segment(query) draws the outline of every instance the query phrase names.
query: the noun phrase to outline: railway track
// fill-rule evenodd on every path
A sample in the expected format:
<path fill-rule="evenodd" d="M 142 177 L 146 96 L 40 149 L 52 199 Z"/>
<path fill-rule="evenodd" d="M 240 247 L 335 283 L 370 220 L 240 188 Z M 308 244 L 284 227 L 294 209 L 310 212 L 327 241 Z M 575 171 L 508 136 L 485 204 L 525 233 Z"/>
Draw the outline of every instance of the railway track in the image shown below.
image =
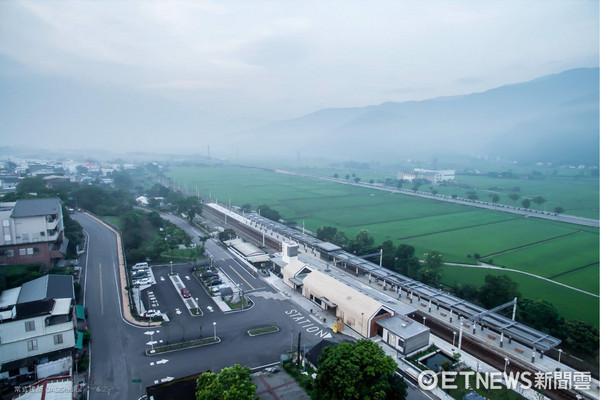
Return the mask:
<path fill-rule="evenodd" d="M 505 355 L 490 348 L 479 342 L 467 335 L 463 335 L 461 349 L 472 355 L 476 358 L 500 371 L 504 371 Z M 251 242 L 260 246 L 263 241 L 263 234 L 257 231 L 232 218 L 227 220 L 227 225 L 234 229 L 238 234 Z M 432 318 L 428 318 L 427 326 L 431 329 L 431 333 L 449 342 L 452 342 L 454 328 Z M 572 391 L 561 389 L 548 389 L 543 392 L 546 396 L 554 400 L 578 400 L 582 398 Z M 519 360 L 511 358 L 510 363 L 505 370 L 508 372 L 519 373 L 519 377 L 523 372 L 529 372 L 531 381 L 533 382 L 536 371 Z M 224 214 L 216 210 L 205 207 L 203 210 L 203 215 L 217 221 L 224 223 Z M 264 240 L 265 246 L 269 247 L 278 251 L 282 248 L 280 242 L 265 235 Z M 423 316 L 429 317 L 417 311 L 412 318 L 419 322 L 423 320 Z"/>
<path fill-rule="evenodd" d="M 461 349 L 465 351 L 483 362 L 495 368 L 500 371 L 504 371 L 505 357 L 502 353 L 497 352 L 477 341 L 467 335 L 463 335 Z M 453 331 L 456 330 L 432 318 L 427 318 L 427 326 L 431 329 L 431 333 L 451 343 L 453 339 Z M 569 390 L 557 389 L 548 389 L 544 391 L 544 395 L 554 400 L 578 400 L 577 394 Z M 531 374 L 530 378 L 533 383 L 533 378 L 537 371 L 532 369 L 527 365 L 517 359 L 511 358 L 510 363 L 505 370 L 508 372 L 519 373 L 519 376 L 526 371 Z M 414 315 L 413 319 L 419 322 L 423 321 L 423 316 L 430 317 L 417 311 Z"/>

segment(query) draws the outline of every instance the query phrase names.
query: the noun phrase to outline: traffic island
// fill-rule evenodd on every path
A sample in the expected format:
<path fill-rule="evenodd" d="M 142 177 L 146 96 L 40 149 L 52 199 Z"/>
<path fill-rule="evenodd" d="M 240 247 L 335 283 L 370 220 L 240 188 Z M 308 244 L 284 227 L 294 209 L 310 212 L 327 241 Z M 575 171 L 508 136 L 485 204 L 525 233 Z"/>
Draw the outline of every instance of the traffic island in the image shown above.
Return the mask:
<path fill-rule="evenodd" d="M 164 353 L 186 349 L 205 346 L 220 343 L 221 339 L 218 337 L 211 337 L 209 338 L 199 339 L 188 341 L 170 344 L 155 347 L 152 349 L 147 349 L 144 353 L 148 356 L 153 356 Z"/>
<path fill-rule="evenodd" d="M 263 335 L 272 333 L 279 332 L 279 328 L 276 326 L 266 326 L 268 327 L 264 327 L 252 329 L 247 331 L 248 335 L 251 337 Z"/>

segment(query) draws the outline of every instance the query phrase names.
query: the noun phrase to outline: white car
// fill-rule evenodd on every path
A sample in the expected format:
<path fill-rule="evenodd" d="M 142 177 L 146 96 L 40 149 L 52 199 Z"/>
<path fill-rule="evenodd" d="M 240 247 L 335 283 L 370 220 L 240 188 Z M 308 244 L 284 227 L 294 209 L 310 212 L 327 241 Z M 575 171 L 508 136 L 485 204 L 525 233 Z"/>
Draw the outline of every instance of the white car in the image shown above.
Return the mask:
<path fill-rule="evenodd" d="M 147 317 L 151 318 L 152 317 L 156 317 L 161 315 L 161 312 L 158 310 L 147 310 L 144 315 Z"/>
<path fill-rule="evenodd" d="M 133 284 L 138 286 L 141 285 L 150 284 L 151 282 L 151 280 L 147 278 L 143 278 L 138 280 L 133 281 Z"/>
<path fill-rule="evenodd" d="M 139 263 L 135 264 L 132 268 L 133 270 L 144 269 L 149 267 L 147 262 L 142 262 L 144 263 Z"/>

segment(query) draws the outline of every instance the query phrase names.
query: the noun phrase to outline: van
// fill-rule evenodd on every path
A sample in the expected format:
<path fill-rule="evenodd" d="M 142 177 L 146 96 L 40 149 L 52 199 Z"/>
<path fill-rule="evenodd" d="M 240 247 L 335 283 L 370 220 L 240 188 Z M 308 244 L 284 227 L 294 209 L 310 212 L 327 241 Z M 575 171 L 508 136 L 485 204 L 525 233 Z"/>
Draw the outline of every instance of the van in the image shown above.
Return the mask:
<path fill-rule="evenodd" d="M 133 266 L 132 269 L 135 270 L 148 268 L 148 263 L 146 262 L 142 262 L 144 263 L 138 263 Z"/>

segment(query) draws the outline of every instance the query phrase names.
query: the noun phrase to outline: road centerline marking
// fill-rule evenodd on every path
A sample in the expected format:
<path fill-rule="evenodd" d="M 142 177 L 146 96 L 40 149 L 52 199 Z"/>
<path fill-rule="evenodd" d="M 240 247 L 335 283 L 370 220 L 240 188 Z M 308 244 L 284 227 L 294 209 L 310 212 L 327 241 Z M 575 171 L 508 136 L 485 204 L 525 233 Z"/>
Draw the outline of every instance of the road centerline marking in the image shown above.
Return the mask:
<path fill-rule="evenodd" d="M 241 274 L 230 265 L 227 266 L 240 277 L 251 289 L 255 289 Z"/>
<path fill-rule="evenodd" d="M 101 263 L 99 263 L 99 277 L 100 295 L 100 301 L 101 315 L 103 315 L 103 297 L 102 278 L 102 270 Z"/>

